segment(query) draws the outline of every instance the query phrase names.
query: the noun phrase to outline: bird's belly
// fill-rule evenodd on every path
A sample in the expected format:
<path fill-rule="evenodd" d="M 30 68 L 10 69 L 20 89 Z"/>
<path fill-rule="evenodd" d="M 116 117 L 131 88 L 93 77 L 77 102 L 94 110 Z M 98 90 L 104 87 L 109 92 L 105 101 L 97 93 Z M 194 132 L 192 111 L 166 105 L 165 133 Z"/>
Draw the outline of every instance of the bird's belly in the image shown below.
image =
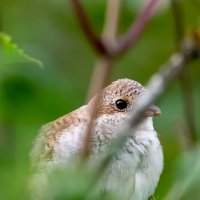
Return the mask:
<path fill-rule="evenodd" d="M 156 142 L 152 148 L 149 151 L 146 158 L 143 158 L 141 166 L 137 169 L 137 171 L 135 175 L 135 192 L 133 195 L 133 196 L 132 200 L 136 199 L 139 200 L 146 200 L 149 196 L 153 195 L 154 192 L 160 177 L 163 167 L 163 157 L 162 148 L 160 145 L 159 141 L 156 141 Z"/>
<path fill-rule="evenodd" d="M 122 158 L 113 163 L 111 170 L 110 169 L 108 175 L 107 190 L 116 190 L 119 195 L 118 196 L 122 194 L 123 199 L 136 200 L 145 200 L 153 194 L 159 180 L 163 167 L 163 158 L 162 149 L 159 142 L 157 138 L 151 144 L 150 148 L 148 150 L 144 155 L 140 155 L 135 152 L 134 151 L 132 155 L 128 153 L 123 155 Z"/>

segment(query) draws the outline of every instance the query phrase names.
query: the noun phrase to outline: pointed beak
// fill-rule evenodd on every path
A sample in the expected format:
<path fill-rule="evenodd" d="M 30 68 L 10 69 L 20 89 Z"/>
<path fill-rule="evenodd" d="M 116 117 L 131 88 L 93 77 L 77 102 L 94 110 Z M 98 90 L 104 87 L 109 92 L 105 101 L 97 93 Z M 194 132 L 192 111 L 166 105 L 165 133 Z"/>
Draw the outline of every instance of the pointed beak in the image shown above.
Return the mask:
<path fill-rule="evenodd" d="M 161 114 L 161 112 L 160 108 L 155 105 L 151 105 L 145 112 L 145 117 L 152 117 L 157 116 Z"/>

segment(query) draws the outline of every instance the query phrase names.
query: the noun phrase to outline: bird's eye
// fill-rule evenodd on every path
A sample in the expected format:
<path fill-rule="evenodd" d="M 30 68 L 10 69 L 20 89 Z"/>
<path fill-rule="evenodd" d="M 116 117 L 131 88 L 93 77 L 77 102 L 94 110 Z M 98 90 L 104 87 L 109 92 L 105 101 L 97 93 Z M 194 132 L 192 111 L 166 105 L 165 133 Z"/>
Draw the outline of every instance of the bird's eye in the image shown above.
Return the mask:
<path fill-rule="evenodd" d="M 125 110 L 123 109 L 127 108 L 128 104 L 127 101 L 120 99 L 118 99 L 115 103 L 116 107 L 121 110 Z"/>

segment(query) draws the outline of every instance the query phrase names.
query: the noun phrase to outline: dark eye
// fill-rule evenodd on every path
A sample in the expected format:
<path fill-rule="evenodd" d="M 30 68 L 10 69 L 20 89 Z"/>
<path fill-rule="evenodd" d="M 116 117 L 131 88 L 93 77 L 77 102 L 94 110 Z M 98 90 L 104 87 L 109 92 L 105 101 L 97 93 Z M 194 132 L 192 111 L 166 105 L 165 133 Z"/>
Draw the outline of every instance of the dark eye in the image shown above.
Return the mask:
<path fill-rule="evenodd" d="M 121 110 L 125 109 L 126 107 L 127 109 L 127 104 L 128 106 L 127 101 L 120 99 L 118 99 L 115 103 L 117 108 Z"/>

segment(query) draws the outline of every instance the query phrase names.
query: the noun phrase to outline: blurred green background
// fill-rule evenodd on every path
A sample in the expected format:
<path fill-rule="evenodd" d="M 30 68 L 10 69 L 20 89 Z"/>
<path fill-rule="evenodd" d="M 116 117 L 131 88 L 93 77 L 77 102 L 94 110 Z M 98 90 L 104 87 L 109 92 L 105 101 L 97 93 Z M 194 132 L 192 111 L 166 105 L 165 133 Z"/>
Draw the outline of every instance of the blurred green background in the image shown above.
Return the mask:
<path fill-rule="evenodd" d="M 0 63 L 0 199 L 4 200 L 17 199 L 29 199 L 26 187 L 30 173 L 29 164 L 29 154 L 34 139 L 41 125 L 71 111 L 84 104 L 94 64 L 97 57 L 87 42 L 78 24 L 68 1 L 60 0 L 55 1 L 51 0 L 0 0 L 0 30 L 10 35 L 15 43 L 28 54 L 38 59 L 43 63 L 44 67 L 40 68 L 35 63 L 21 62 L 12 62 L 5 64 Z M 159 11 L 149 24 L 135 48 L 130 51 L 116 62 L 111 80 L 127 77 L 137 81 L 146 84 L 150 76 L 158 70 L 160 65 L 166 61 L 176 48 L 173 18 L 171 12 L 169 4 Z M 185 123 L 182 96 L 179 82 L 175 80 L 158 103 L 162 111 L 162 115 L 154 120 L 164 150 L 165 166 L 160 182 L 156 191 L 156 196 L 160 199 L 165 195 L 176 176 L 174 170 L 177 160 L 183 151 L 176 124 L 181 124 L 184 129 Z M 99 34 L 104 21 L 105 0 L 87 0 L 83 1 L 91 20 Z M 185 0 L 183 4 L 186 22 L 186 27 L 188 32 L 197 26 L 200 21 L 200 3 L 196 0 Z M 139 1 L 127 0 L 123 2 L 119 32 L 123 34 L 137 14 Z M 197 132 L 199 133 L 200 127 L 198 121 L 200 110 L 199 101 L 200 97 L 199 89 L 200 85 L 200 61 L 195 61 L 190 68 L 194 94 Z"/>

